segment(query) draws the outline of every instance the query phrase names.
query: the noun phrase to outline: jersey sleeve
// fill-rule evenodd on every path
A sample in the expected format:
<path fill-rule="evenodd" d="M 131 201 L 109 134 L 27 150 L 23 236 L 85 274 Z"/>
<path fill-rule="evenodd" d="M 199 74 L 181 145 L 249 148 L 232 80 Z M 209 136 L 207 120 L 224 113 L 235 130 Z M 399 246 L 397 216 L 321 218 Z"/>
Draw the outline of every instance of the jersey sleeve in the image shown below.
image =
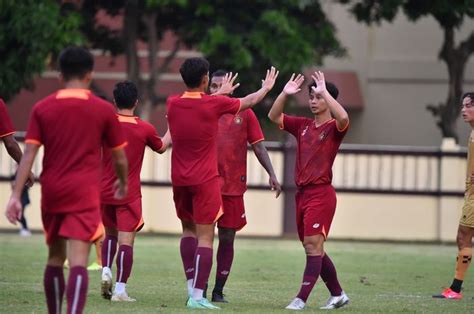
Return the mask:
<path fill-rule="evenodd" d="M 105 145 L 113 150 L 125 147 L 127 144 L 125 140 L 120 122 L 119 122 L 115 113 L 111 107 L 109 111 L 108 107 L 105 113 L 105 125 L 104 132 L 103 136 Z"/>
<path fill-rule="evenodd" d="M 157 133 L 155 128 L 151 125 L 146 125 L 148 131 L 147 132 L 147 140 L 146 145 L 152 149 L 154 151 L 158 151 L 163 147 L 163 143 L 161 139 Z"/>
<path fill-rule="evenodd" d="M 3 100 L 1 98 L 0 101 L 0 138 L 13 134 L 15 132 L 10 118 L 8 114 L 6 106 Z"/>
<path fill-rule="evenodd" d="M 240 106 L 241 106 L 239 98 L 233 98 L 226 96 L 212 96 L 215 97 L 217 111 L 219 116 L 226 114 L 233 114 L 233 115 L 237 114 L 240 110 Z"/>
<path fill-rule="evenodd" d="M 339 129 L 336 122 L 334 122 L 334 126 L 335 138 L 340 141 L 344 138 L 349 128 L 349 122 L 344 129 L 340 130 Z"/>
<path fill-rule="evenodd" d="M 296 137 L 297 137 L 298 133 L 298 131 L 305 120 L 304 118 L 291 116 L 284 114 L 283 117 L 283 122 L 280 128 L 290 133 Z"/>
<path fill-rule="evenodd" d="M 264 140 L 264 136 L 258 120 L 253 110 L 250 109 L 246 110 L 248 122 L 247 120 L 247 140 L 250 145 L 251 143 L 251 145 Z"/>
<path fill-rule="evenodd" d="M 32 111 L 30 115 L 28 126 L 25 138 L 25 143 L 40 145 L 42 145 L 43 142 L 41 124 L 40 117 L 36 106 L 34 106 Z"/>

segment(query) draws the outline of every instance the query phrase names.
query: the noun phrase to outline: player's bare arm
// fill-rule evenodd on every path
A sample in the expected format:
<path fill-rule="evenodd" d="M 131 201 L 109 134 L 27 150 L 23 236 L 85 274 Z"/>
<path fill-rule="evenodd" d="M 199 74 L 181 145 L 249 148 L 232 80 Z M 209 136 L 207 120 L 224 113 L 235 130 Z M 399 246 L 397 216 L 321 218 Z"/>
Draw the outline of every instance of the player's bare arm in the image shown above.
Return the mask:
<path fill-rule="evenodd" d="M 304 76 L 301 74 L 296 75 L 293 73 L 290 79 L 286 84 L 283 89 L 273 104 L 268 114 L 268 118 L 273 122 L 278 125 L 283 125 L 283 110 L 288 96 L 295 94 L 301 91 L 301 87 L 304 81 Z"/>
<path fill-rule="evenodd" d="M 20 147 L 16 140 L 14 138 L 12 134 L 2 138 L 5 147 L 9 155 L 19 164 L 23 155 Z M 34 183 L 34 174 L 30 171 L 28 178 L 26 182 L 26 186 L 31 187 Z"/>
<path fill-rule="evenodd" d="M 172 142 L 170 133 L 169 128 L 163 137 L 162 140 L 163 145 L 162 148 L 157 152 L 161 154 L 165 152 L 170 145 L 171 147 Z"/>
<path fill-rule="evenodd" d="M 262 86 L 259 90 L 240 99 L 241 111 L 249 108 L 260 102 L 273 87 L 278 76 L 279 73 L 273 65 L 269 70 L 267 70 L 265 79 L 262 82 Z"/>
<path fill-rule="evenodd" d="M 332 97 L 326 88 L 326 84 L 325 80 L 324 73 L 320 71 L 316 71 L 312 76 L 313 80 L 317 83 L 317 87 L 311 87 L 314 93 L 322 96 L 327 103 L 333 117 L 336 121 L 338 129 L 341 130 L 345 129 L 349 123 L 349 117 L 346 111 L 339 102 Z"/>
<path fill-rule="evenodd" d="M 116 199 L 120 199 L 124 198 L 127 194 L 128 190 L 128 163 L 125 152 L 124 148 L 120 148 L 112 151 L 112 159 L 114 164 L 115 170 L 117 176 L 117 180 L 114 187 L 116 192 L 114 196 Z"/>
<path fill-rule="evenodd" d="M 26 146 L 25 151 L 19 165 L 16 178 L 11 196 L 7 206 L 5 214 L 7 218 L 12 224 L 16 224 L 17 220 L 21 218 L 21 212 L 22 208 L 21 201 L 21 196 L 23 188 L 29 177 L 33 163 L 38 151 L 40 146 L 36 144 L 27 143 Z"/>
<path fill-rule="evenodd" d="M 276 198 L 278 198 L 282 190 L 281 185 L 276 177 L 272 164 L 267 151 L 262 141 L 252 144 L 252 148 L 257 158 L 260 163 L 265 169 L 269 176 L 269 183 L 272 190 L 276 192 Z"/>

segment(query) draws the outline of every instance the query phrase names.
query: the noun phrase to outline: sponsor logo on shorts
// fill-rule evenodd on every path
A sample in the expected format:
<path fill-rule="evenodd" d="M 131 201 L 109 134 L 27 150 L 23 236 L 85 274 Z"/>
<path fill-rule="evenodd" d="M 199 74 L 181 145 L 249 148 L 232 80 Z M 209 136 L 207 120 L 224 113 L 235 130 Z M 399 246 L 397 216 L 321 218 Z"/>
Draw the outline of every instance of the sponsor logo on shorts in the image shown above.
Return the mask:
<path fill-rule="evenodd" d="M 316 223 L 314 224 L 313 225 L 312 227 L 316 229 L 321 225 L 318 223 Z"/>

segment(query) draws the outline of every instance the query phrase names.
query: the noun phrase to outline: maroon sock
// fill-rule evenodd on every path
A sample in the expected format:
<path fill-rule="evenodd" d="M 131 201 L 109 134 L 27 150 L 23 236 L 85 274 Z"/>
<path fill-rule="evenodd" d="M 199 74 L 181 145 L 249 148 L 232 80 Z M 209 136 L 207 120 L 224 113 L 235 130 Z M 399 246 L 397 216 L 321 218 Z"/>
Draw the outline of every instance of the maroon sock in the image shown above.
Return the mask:
<path fill-rule="evenodd" d="M 193 237 L 182 237 L 180 244 L 180 252 L 185 273 L 187 281 L 194 278 L 194 260 L 196 251 L 197 243 L 197 239 Z"/>
<path fill-rule="evenodd" d="M 297 297 L 306 302 L 318 278 L 321 271 L 322 260 L 322 256 L 307 256 L 306 265 L 303 278 L 302 284 L 299 292 Z"/>
<path fill-rule="evenodd" d="M 113 268 L 112 267 L 114 258 L 116 253 L 117 247 L 117 237 L 110 235 L 106 235 L 106 236 L 103 242 L 102 249 L 102 263 L 103 267 Z"/>
<path fill-rule="evenodd" d="M 337 273 L 334 265 L 328 255 L 326 253 L 322 259 L 322 264 L 320 276 L 325 283 L 332 296 L 340 296 L 342 293 L 342 289 L 340 285 L 337 277 Z"/>
<path fill-rule="evenodd" d="M 197 247 L 196 251 L 195 260 L 195 264 L 194 288 L 195 288 L 204 290 L 208 281 L 209 275 L 212 267 L 213 249 L 205 247 Z"/>
<path fill-rule="evenodd" d="M 116 280 L 117 282 L 126 283 L 131 273 L 133 262 L 133 247 L 126 245 L 120 245 L 118 251 L 116 263 L 117 265 L 117 273 Z"/>
<path fill-rule="evenodd" d="M 65 282 L 63 270 L 63 267 L 53 266 L 47 265 L 45 269 L 44 275 L 44 279 L 43 283 L 46 296 L 46 300 L 49 314 L 60 314 L 62 310 L 62 303 L 65 287 Z"/>
<path fill-rule="evenodd" d="M 217 261 L 216 280 L 214 290 L 217 293 L 222 294 L 223 289 L 231 269 L 232 264 L 234 255 L 234 245 L 233 241 L 219 241 L 219 244 L 217 254 Z"/>
<path fill-rule="evenodd" d="M 86 268 L 81 266 L 75 266 L 70 269 L 66 292 L 67 296 L 67 314 L 78 314 L 83 313 L 86 301 L 88 285 L 88 273 Z"/>

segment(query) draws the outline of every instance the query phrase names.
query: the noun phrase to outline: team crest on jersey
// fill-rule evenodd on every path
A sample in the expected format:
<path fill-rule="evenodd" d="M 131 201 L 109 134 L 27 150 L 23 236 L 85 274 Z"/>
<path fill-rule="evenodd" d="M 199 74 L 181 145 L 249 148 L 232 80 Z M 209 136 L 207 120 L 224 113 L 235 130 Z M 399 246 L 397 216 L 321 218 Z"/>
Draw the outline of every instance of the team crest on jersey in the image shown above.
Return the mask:
<path fill-rule="evenodd" d="M 328 133 L 325 131 L 324 131 L 320 134 L 319 139 L 319 141 L 323 141 L 327 136 Z"/>
<path fill-rule="evenodd" d="M 302 132 L 301 136 L 303 136 L 307 133 L 308 129 L 309 126 L 306 126 L 304 130 Z"/>
<path fill-rule="evenodd" d="M 240 116 L 236 116 L 234 119 L 234 123 L 237 124 L 242 124 L 242 118 Z"/>

